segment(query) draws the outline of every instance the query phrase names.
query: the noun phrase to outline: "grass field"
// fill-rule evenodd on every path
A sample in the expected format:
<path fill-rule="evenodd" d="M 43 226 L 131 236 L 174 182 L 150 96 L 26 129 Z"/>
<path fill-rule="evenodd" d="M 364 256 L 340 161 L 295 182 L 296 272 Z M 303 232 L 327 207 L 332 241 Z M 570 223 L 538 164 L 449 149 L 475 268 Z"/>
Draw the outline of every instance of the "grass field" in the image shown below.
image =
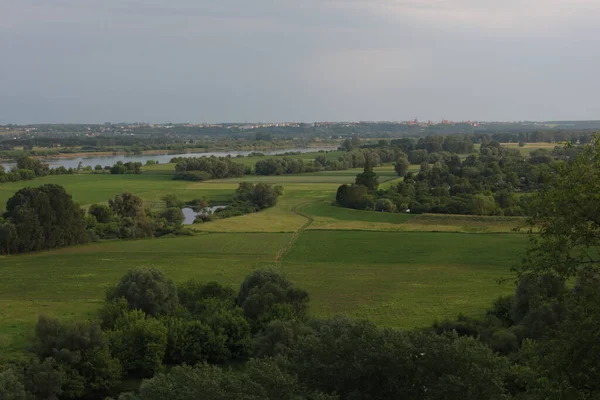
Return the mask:
<path fill-rule="evenodd" d="M 436 319 L 455 316 L 461 312 L 468 315 L 478 315 L 499 295 L 509 293 L 515 289 L 509 285 L 499 286 L 496 281 L 500 278 L 508 276 L 508 266 L 516 263 L 526 241 L 523 236 L 506 234 L 472 235 L 448 233 L 351 232 L 346 231 L 308 231 L 303 233 L 296 245 L 284 260 L 283 265 L 284 272 L 294 281 L 308 290 L 312 298 L 314 312 L 322 316 L 341 314 L 370 319 L 381 325 L 403 328 L 421 327 L 429 325 Z"/>
<path fill-rule="evenodd" d="M 184 200 L 205 197 L 216 202 L 229 200 L 240 181 L 264 182 L 283 185 L 284 194 L 275 207 L 258 213 L 190 226 L 199 233 L 195 236 L 134 241 L 112 241 L 40 253 L 0 258 L 0 357 L 16 357 L 27 343 L 38 315 L 45 314 L 67 319 L 77 319 L 92 315 L 102 301 L 105 287 L 116 282 L 128 269 L 143 266 L 155 267 L 163 270 L 177 282 L 193 277 L 203 280 L 216 280 L 236 288 L 251 270 L 261 267 L 279 268 L 300 287 L 307 289 L 312 299 L 312 312 L 319 316 L 329 316 L 339 313 L 355 317 L 368 318 L 382 325 L 406 328 L 427 326 L 437 318 L 452 317 L 461 312 L 474 316 L 483 312 L 494 298 L 514 290 L 510 285 L 498 286 L 496 279 L 509 276 L 509 268 L 519 261 L 527 236 L 509 232 L 522 222 L 519 218 L 392 214 L 345 209 L 332 205 L 339 184 L 352 182 L 360 169 L 274 177 L 245 177 L 196 183 L 172 180 L 173 164 L 146 167 L 142 175 L 71 175 L 46 177 L 27 182 L 0 184 L 0 203 L 4 203 L 19 188 L 50 183 L 62 184 L 81 205 L 103 202 L 126 190 L 139 195 L 149 204 L 157 202 L 167 193 L 174 193 Z M 390 165 L 375 168 L 382 186 L 400 181 Z"/>

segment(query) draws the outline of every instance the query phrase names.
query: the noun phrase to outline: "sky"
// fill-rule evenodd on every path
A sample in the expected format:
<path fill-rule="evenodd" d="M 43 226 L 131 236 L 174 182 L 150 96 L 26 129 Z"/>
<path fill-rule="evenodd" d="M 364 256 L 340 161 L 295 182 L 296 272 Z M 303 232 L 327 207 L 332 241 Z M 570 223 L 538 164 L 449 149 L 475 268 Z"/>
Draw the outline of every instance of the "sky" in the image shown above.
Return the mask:
<path fill-rule="evenodd" d="M 600 119 L 600 0 L 174 0 L 0 0 L 0 124 L 19 123 L 189 122 L 368 121 L 429 120 L 469 120 L 492 121 Z"/>

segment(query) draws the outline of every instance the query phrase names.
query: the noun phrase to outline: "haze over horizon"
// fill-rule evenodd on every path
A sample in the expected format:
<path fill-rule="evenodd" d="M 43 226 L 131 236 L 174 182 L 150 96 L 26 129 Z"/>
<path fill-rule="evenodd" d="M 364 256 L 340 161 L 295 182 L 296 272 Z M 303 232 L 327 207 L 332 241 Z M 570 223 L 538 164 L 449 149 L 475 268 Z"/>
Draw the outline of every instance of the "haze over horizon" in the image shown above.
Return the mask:
<path fill-rule="evenodd" d="M 368 0 L 242 1 L 142 0 L 0 0 L 0 123 L 102 123 L 108 121 L 180 122 L 267 121 L 334 121 L 432 119 L 500 121 L 600 120 L 599 90 L 600 49 L 600 0 L 587 0 Z"/>

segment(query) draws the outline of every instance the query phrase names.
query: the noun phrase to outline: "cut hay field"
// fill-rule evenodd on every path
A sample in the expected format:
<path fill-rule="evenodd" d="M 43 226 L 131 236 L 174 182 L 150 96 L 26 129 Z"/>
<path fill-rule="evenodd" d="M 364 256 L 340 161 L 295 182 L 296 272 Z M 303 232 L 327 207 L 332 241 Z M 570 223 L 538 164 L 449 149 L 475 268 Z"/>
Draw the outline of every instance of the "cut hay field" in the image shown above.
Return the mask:
<path fill-rule="evenodd" d="M 92 315 L 101 303 L 105 287 L 116 282 L 128 269 L 143 266 L 159 268 L 178 282 L 191 278 L 219 281 L 236 288 L 251 270 L 262 267 L 276 267 L 311 295 L 313 313 L 318 316 L 344 315 L 371 319 L 380 325 L 407 328 L 428 326 L 436 319 L 456 316 L 459 312 L 475 316 L 484 312 L 494 298 L 512 291 L 511 285 L 500 286 L 496 282 L 498 278 L 510 276 L 509 268 L 517 262 L 527 241 L 526 235 L 510 232 L 523 221 L 517 218 L 391 214 L 345 209 L 332 205 L 337 187 L 343 183 L 350 183 L 360 170 L 334 171 L 287 176 L 261 177 L 246 177 L 197 183 L 171 180 L 174 165 L 161 165 L 148 168 L 140 175 L 99 175 L 85 174 L 46 177 L 30 181 L 0 185 L 0 204 L 4 203 L 20 187 L 54 183 L 63 185 L 82 206 L 104 201 L 126 190 L 139 195 L 146 203 L 157 203 L 164 194 L 174 193 L 184 200 L 204 197 L 216 201 L 228 201 L 240 181 L 262 181 L 284 186 L 284 195 L 276 206 L 263 212 L 190 226 L 198 232 L 195 236 L 134 241 L 110 241 L 48 252 L 0 258 L 0 357 L 17 357 L 28 341 L 38 314 L 46 314 L 67 319 L 80 319 Z M 376 168 L 381 183 L 398 181 L 391 165 Z"/>

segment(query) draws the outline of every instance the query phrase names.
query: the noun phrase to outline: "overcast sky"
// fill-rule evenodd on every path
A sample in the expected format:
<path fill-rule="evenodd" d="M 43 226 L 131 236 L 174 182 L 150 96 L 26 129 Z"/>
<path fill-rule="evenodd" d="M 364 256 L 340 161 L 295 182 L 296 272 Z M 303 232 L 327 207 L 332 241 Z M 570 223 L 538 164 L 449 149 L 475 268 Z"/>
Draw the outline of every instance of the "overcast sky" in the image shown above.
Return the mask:
<path fill-rule="evenodd" d="M 433 119 L 476 120 L 537 120 L 600 119 L 600 0 L 0 0 L 0 124 L 52 122 L 185 122 L 308 121 Z"/>

